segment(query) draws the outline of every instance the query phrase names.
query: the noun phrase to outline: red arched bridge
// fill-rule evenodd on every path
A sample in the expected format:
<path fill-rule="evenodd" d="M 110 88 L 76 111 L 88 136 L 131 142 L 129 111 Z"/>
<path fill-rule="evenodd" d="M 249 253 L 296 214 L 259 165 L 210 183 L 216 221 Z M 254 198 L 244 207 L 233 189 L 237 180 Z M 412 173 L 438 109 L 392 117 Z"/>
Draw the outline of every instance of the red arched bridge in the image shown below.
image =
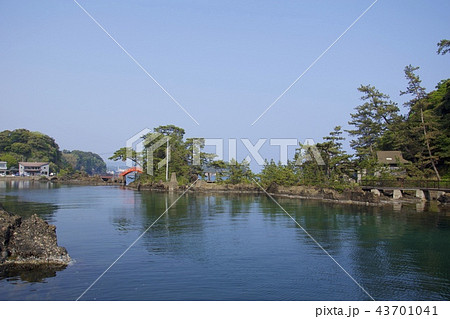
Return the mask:
<path fill-rule="evenodd" d="M 119 176 L 121 176 L 122 177 L 134 172 L 139 173 L 143 173 L 143 170 L 141 168 L 137 167 L 132 167 L 128 169 L 119 174 Z"/>

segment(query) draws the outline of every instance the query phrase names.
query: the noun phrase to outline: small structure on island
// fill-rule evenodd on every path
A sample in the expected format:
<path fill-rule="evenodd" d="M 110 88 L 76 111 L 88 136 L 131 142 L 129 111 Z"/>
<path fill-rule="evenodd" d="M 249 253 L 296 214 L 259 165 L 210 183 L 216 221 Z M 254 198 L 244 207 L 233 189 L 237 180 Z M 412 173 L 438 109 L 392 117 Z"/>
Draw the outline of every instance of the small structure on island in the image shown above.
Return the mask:
<path fill-rule="evenodd" d="M 203 169 L 204 176 L 208 179 L 205 180 L 209 183 L 213 182 L 212 178 L 216 176 L 217 172 L 217 170 L 215 168 L 211 167 L 207 167 Z"/>
<path fill-rule="evenodd" d="M 168 183 L 168 187 L 169 191 L 172 191 L 177 189 L 178 185 L 177 178 L 176 179 L 176 174 L 177 173 L 173 172 L 172 171 L 170 181 Z"/>
<path fill-rule="evenodd" d="M 383 164 L 388 166 L 390 169 L 394 169 L 394 170 L 399 168 L 399 164 L 406 164 L 410 162 L 406 160 L 405 160 L 402 155 L 402 151 L 377 151 L 377 159 L 379 164 Z"/>
<path fill-rule="evenodd" d="M 410 161 L 405 160 L 402 155 L 402 151 L 377 151 L 377 159 L 378 163 L 384 166 L 382 170 L 377 171 L 374 175 L 378 177 L 382 175 L 383 171 L 393 175 L 400 176 L 405 175 L 406 171 L 401 166 L 401 164 L 406 164 Z"/>
<path fill-rule="evenodd" d="M 218 178 L 219 175 L 223 174 L 226 170 L 225 168 L 222 168 L 210 166 L 204 166 L 203 168 L 202 166 L 203 174 L 202 178 L 206 178 L 206 182 L 211 183 L 216 182 Z"/>
<path fill-rule="evenodd" d="M 19 162 L 19 175 L 22 176 L 46 176 L 48 177 L 50 172 L 49 167 L 49 163 L 47 162 Z"/>

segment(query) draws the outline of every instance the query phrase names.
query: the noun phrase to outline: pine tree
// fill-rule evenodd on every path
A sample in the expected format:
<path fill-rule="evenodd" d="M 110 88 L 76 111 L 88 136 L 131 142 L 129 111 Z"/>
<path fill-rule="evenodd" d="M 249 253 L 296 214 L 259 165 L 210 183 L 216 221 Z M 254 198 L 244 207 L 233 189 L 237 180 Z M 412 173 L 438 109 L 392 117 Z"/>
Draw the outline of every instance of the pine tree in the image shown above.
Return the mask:
<path fill-rule="evenodd" d="M 362 166 L 366 166 L 375 159 L 375 152 L 379 147 L 380 139 L 390 125 L 394 123 L 399 116 L 398 114 L 399 110 L 397 104 L 391 101 L 388 95 L 382 93 L 373 86 L 367 85 L 365 86 L 361 85 L 357 90 L 364 94 L 361 98 L 365 103 L 356 107 L 356 113 L 350 114 L 352 119 L 349 124 L 354 126 L 355 130 L 346 130 L 350 135 L 357 138 L 350 141 L 350 145 L 356 152 Z"/>
<path fill-rule="evenodd" d="M 324 142 L 316 144 L 317 149 L 318 148 L 325 163 L 325 170 L 328 178 L 341 179 L 346 172 L 348 171 L 349 167 L 349 160 L 351 156 L 349 155 L 343 150 L 341 141 L 346 140 L 342 135 L 342 131 L 341 126 L 336 126 L 333 131 L 329 133 L 329 135 L 323 138 Z"/>
<path fill-rule="evenodd" d="M 450 40 L 444 39 L 437 43 L 438 48 L 437 53 L 443 55 L 448 54 L 446 53 L 450 52 Z"/>
<path fill-rule="evenodd" d="M 406 79 L 408 80 L 408 85 L 406 91 L 401 91 L 400 95 L 410 94 L 414 97 L 409 101 L 405 103 L 405 107 L 409 107 L 409 122 L 413 124 L 412 127 L 414 130 L 414 123 L 421 123 L 415 126 L 415 130 L 420 129 L 422 132 L 422 139 L 426 149 L 426 155 L 422 152 L 418 153 L 416 156 L 421 163 L 430 163 L 438 180 L 442 179 L 441 178 L 436 166 L 436 158 L 433 154 L 433 144 L 432 144 L 438 133 L 438 119 L 432 109 L 427 109 L 427 102 L 426 98 L 427 96 L 425 88 L 421 86 L 421 81 L 419 76 L 414 73 L 420 68 L 411 66 L 413 65 L 407 65 L 404 70 Z"/>

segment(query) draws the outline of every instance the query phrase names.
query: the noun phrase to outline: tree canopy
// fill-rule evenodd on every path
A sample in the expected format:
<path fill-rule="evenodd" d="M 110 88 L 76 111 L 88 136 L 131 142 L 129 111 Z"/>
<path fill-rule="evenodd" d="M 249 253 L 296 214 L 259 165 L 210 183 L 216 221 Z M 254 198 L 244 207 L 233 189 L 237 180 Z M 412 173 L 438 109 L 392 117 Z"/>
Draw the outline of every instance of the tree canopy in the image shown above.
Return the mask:
<path fill-rule="evenodd" d="M 446 53 L 450 52 L 450 40 L 444 39 L 437 43 L 438 48 L 437 53 L 443 55 L 448 54 Z"/>
<path fill-rule="evenodd" d="M 402 111 L 391 97 L 370 84 L 362 85 L 357 89 L 361 96 L 361 104 L 357 105 L 348 122 L 351 128 L 345 130 L 351 138 L 349 143 L 355 155 L 347 154 L 342 144 L 345 140 L 341 126 L 337 126 L 326 136 L 312 148 L 300 145 L 294 159 L 284 165 L 273 160 L 267 161 L 259 174 L 253 174 L 247 162 L 215 160 L 213 155 L 201 152 L 205 143 L 195 144 L 194 139 L 184 140 L 184 129 L 171 125 L 159 126 L 149 134 L 144 153 L 152 152 L 153 175 L 149 180 L 164 180 L 164 168 L 157 163 L 170 155 L 170 170 L 186 182 L 193 176 L 202 175 L 206 166 L 208 172 L 215 172 L 217 183 L 251 183 L 255 178 L 266 187 L 273 185 L 305 185 L 328 186 L 338 188 L 350 187 L 356 180 L 358 171 L 368 172 L 373 175 L 383 172 L 385 178 L 398 178 L 398 173 L 383 170 L 383 164 L 377 160 L 377 151 L 400 151 L 406 161 L 401 162 L 402 178 L 450 179 L 450 79 L 445 79 L 439 82 L 435 90 L 429 92 L 423 87 L 418 73 L 419 68 L 408 64 L 404 69 L 406 81 L 405 89 L 400 95 L 409 97 Z M 127 156 L 137 159 L 138 155 L 122 147 L 110 159 L 126 160 Z M 438 44 L 437 54 L 445 55 L 450 51 L 450 40 L 441 40 Z M 167 152 L 165 144 L 157 141 L 168 137 L 171 151 Z M 199 164 L 195 162 L 193 154 L 196 146 L 201 159 Z M 14 149 L 26 152 L 22 145 L 15 145 Z M 143 165 L 151 165 L 144 160 L 149 157 L 142 156 Z M 324 162 L 316 160 L 319 155 Z"/>
<path fill-rule="evenodd" d="M 17 129 L 12 131 L 7 130 L 0 132 L 0 160 L 7 162 L 8 168 L 18 168 L 18 162 L 50 162 L 50 171 L 55 172 L 63 171 L 68 172 L 83 171 L 89 174 L 101 174 L 106 172 L 106 165 L 99 155 L 89 152 L 85 152 L 77 150 L 73 151 L 69 151 L 65 150 L 61 152 L 58 145 L 52 137 L 39 132 L 34 132 L 24 129 Z"/>
<path fill-rule="evenodd" d="M 166 158 L 169 157 L 169 173 L 176 172 L 179 183 L 186 183 L 197 177 L 198 175 L 203 173 L 203 166 L 215 156 L 201 152 L 204 146 L 204 140 L 200 138 L 198 139 L 189 138 L 184 141 L 185 130 L 174 125 L 165 125 L 154 128 L 152 132 L 143 137 L 144 148 L 140 153 L 132 149 L 122 148 L 116 151 L 109 159 L 125 161 L 128 159 L 132 160 L 137 165 L 143 167 L 144 174 L 139 178 L 152 182 L 166 179 L 166 166 L 161 164 L 166 163 Z M 198 148 L 199 160 L 197 164 L 193 157 L 194 148 Z"/>
<path fill-rule="evenodd" d="M 85 172 L 90 175 L 101 174 L 106 174 L 106 164 L 101 157 L 97 154 L 91 152 L 87 152 L 78 150 L 69 151 L 67 150 L 63 150 L 62 155 L 64 161 L 70 165 L 73 169 L 78 171 Z"/>
<path fill-rule="evenodd" d="M 58 145 L 53 138 L 39 132 L 34 132 L 24 129 L 17 129 L 12 131 L 7 130 L 0 132 L 0 160 L 6 161 L 9 167 L 18 167 L 18 161 L 24 161 L 47 162 L 51 163 L 51 168 L 54 170 L 62 165 L 61 156 L 62 156 Z"/>

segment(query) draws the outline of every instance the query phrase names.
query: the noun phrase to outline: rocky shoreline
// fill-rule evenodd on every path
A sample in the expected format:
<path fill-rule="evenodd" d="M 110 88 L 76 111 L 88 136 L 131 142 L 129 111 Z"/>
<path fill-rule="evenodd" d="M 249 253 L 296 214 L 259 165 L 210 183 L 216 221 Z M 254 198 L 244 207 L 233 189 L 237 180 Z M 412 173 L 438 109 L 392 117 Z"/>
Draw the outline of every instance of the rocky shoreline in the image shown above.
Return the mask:
<path fill-rule="evenodd" d="M 323 188 L 307 186 L 281 186 L 274 184 L 268 187 L 265 192 L 258 186 L 254 184 L 236 184 L 238 185 L 209 183 L 200 180 L 188 190 L 191 193 L 198 193 L 223 194 L 227 193 L 236 194 L 265 194 L 266 192 L 272 196 L 277 197 L 318 200 L 338 203 L 371 206 L 378 206 L 402 203 L 413 204 L 424 203 L 424 200 L 407 194 L 401 199 L 394 199 L 388 194 L 379 194 L 357 188 L 341 191 L 329 188 Z M 133 183 L 125 187 L 132 189 L 168 192 L 169 188 L 168 183 L 160 182 L 155 184 L 143 185 L 137 183 Z M 444 194 L 438 201 L 440 205 L 444 205 L 442 198 L 448 198 L 449 194 Z M 186 190 L 187 186 L 180 186 L 174 191 L 182 191 Z"/>
<path fill-rule="evenodd" d="M 0 181 L 16 181 L 18 182 L 23 181 L 27 181 L 35 183 L 47 183 L 49 182 L 58 184 L 71 185 L 76 185 L 99 186 L 113 186 L 122 185 L 117 180 L 111 181 L 113 180 L 104 180 L 100 177 L 96 176 L 92 176 L 71 178 L 61 178 L 53 177 L 49 178 L 45 177 L 36 177 L 28 176 L 30 177 L 10 176 L 0 176 Z"/>
<path fill-rule="evenodd" d="M 418 198 L 411 194 L 407 194 L 399 199 L 394 199 L 391 193 L 382 192 L 381 194 L 374 193 L 357 187 L 342 191 L 330 188 L 324 188 L 309 186 L 282 186 L 274 184 L 270 186 L 266 189 L 267 193 L 275 197 L 279 197 L 320 200 L 339 203 L 371 206 L 375 206 L 404 203 L 411 204 L 420 204 L 428 200 Z M 134 190 L 155 191 L 161 192 L 176 191 L 183 192 L 188 186 L 186 185 L 180 186 L 172 182 L 160 182 L 149 184 L 142 184 L 138 181 L 125 186 L 121 183 L 103 180 L 99 177 L 85 177 L 83 178 L 54 180 L 51 182 L 66 185 L 95 186 L 120 186 Z M 200 180 L 188 191 L 192 193 L 213 193 L 222 194 L 226 193 L 237 194 L 266 194 L 257 184 L 227 184 L 207 183 L 206 181 Z M 444 193 L 428 201 L 433 202 L 444 208 L 450 208 L 450 193 Z"/>
<path fill-rule="evenodd" d="M 36 215 L 24 219 L 5 210 L 0 203 L 0 274 L 7 272 L 12 272 L 22 270 L 42 269 L 42 267 L 48 270 L 57 270 L 65 268 L 71 261 L 66 249 L 57 245 L 56 228 L 54 225 L 50 225 Z"/>

